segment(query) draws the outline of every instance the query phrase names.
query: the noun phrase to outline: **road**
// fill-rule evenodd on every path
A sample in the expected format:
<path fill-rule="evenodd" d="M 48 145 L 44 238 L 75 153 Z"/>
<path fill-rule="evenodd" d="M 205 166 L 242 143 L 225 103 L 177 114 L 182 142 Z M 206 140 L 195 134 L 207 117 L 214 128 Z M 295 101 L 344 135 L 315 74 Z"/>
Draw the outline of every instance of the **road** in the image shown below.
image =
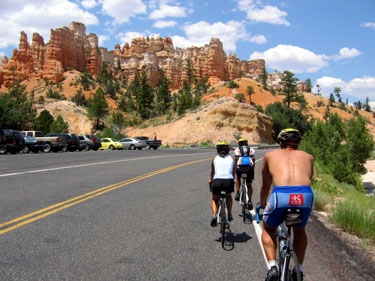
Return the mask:
<path fill-rule="evenodd" d="M 152 151 L 97 151 L 65 153 L 0 155 L 0 242 L 0 280 L 49 280 L 82 280 L 86 281 L 155 280 L 264 280 L 267 268 L 258 237 L 261 226 L 255 223 L 246 225 L 238 215 L 240 210 L 238 204 L 234 204 L 234 220 L 231 224 L 234 249 L 226 252 L 221 248 L 219 229 L 210 227 L 210 195 L 207 181 L 209 176 L 210 160 L 215 151 L 211 149 L 169 149 Z M 337 267 L 338 257 L 344 252 L 331 249 L 323 260 L 318 256 L 326 250 L 317 236 L 326 233 L 330 236 L 313 216 L 309 228 L 319 229 L 312 237 L 312 245 L 305 263 L 306 280 L 347 280 L 335 277 L 335 269 L 341 272 Z M 253 202 L 257 201 L 259 190 L 261 161 L 264 151 L 258 151 Z"/>

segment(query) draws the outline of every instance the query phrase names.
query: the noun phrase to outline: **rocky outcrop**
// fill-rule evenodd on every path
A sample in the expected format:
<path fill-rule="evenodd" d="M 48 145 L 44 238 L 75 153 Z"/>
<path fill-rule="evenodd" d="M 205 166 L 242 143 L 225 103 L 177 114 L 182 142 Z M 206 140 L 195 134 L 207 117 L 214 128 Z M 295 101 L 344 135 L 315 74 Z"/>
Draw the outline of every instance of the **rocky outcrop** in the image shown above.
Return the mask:
<path fill-rule="evenodd" d="M 156 131 L 158 138 L 163 140 L 163 145 L 169 146 L 190 145 L 195 145 L 210 141 L 214 143 L 221 139 L 236 143 L 236 136 L 246 137 L 250 143 L 273 143 L 272 132 L 272 122 L 271 118 L 259 112 L 249 104 L 241 103 L 232 98 L 226 98 L 224 97 L 210 103 L 202 106 L 194 112 L 187 113 L 184 117 L 171 123 L 145 128 L 127 128 L 127 134 L 131 136 L 139 135 L 152 136 Z"/>
<path fill-rule="evenodd" d="M 0 65 L 0 85 L 7 87 L 11 85 L 17 80 L 21 81 L 29 77 L 37 77 L 57 83 L 62 80 L 64 71 L 74 69 L 81 72 L 86 71 L 94 75 L 101 74 L 102 61 L 107 61 L 112 67 L 118 69 L 117 74 L 131 81 L 144 70 L 151 85 L 156 86 L 161 77 L 162 73 L 169 79 L 171 89 L 177 89 L 182 87 L 183 81 L 188 80 L 193 69 L 195 77 L 199 79 L 208 76 L 211 84 L 215 84 L 220 81 L 225 81 L 243 76 L 252 78 L 259 74 L 265 66 L 265 60 L 247 61 L 241 61 L 233 54 L 227 56 L 223 49 L 223 45 L 219 38 L 212 38 L 209 43 L 201 47 L 194 46 L 184 49 L 174 48 L 172 39 L 168 37 L 146 38 L 134 38 L 129 46 L 127 42 L 122 48 L 117 43 L 112 52 L 104 48 L 98 48 L 98 37 L 94 34 L 86 35 L 86 30 L 84 24 L 73 22 L 70 26 L 51 30 L 50 40 L 46 45 L 43 39 L 38 33 L 34 32 L 31 47 L 28 42 L 26 33 L 21 32 L 19 49 L 14 51 L 12 58 L 7 62 Z"/>
<path fill-rule="evenodd" d="M 150 83 L 155 86 L 160 79 L 162 71 L 171 83 L 170 87 L 173 89 L 181 88 L 183 81 L 189 78 L 189 70 L 194 69 L 194 75 L 198 79 L 208 76 L 211 84 L 215 84 L 220 81 L 226 81 L 230 79 L 235 79 L 242 75 L 251 78 L 259 74 L 265 66 L 265 60 L 247 61 L 240 61 L 233 53 L 227 57 L 224 51 L 222 42 L 217 38 L 211 38 L 210 43 L 200 47 L 193 46 L 185 49 L 174 48 L 172 40 L 168 37 L 164 38 L 136 38 L 132 40 L 131 45 L 125 44 L 122 49 L 118 44 L 113 52 L 109 52 L 105 49 L 101 49 L 102 57 L 102 61 L 107 61 L 115 68 L 118 64 L 127 78 L 131 80 L 142 71 L 146 72 L 149 78 Z"/>
<path fill-rule="evenodd" d="M 87 71 L 94 75 L 100 74 L 101 70 L 101 57 L 98 51 L 98 37 L 94 34 L 86 35 L 86 29 L 84 25 L 80 23 L 73 22 L 69 27 L 63 27 L 51 31 L 50 41 L 45 45 L 44 40 L 37 32 L 33 34 L 31 47 L 27 40 L 27 34 L 22 31 L 20 37 L 19 48 L 14 50 L 12 58 L 0 66 L 0 86 L 10 87 L 16 81 L 22 81 L 30 77 L 37 77 L 41 79 L 45 79 L 55 83 L 62 81 L 64 71 L 72 68 L 82 72 Z"/>

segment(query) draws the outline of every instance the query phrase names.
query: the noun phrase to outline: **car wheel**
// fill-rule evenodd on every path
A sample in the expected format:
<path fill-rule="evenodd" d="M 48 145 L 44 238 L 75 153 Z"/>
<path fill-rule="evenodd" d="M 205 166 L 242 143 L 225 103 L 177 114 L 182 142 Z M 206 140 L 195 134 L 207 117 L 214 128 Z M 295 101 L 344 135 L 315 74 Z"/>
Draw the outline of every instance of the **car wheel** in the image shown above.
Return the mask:
<path fill-rule="evenodd" d="M 146 150 L 150 150 L 150 145 L 147 144 L 145 148 Z"/>
<path fill-rule="evenodd" d="M 85 148 L 85 151 L 89 151 L 90 149 L 90 148 L 88 144 Z"/>
<path fill-rule="evenodd" d="M 109 148 L 109 150 L 114 150 L 115 149 L 113 145 L 110 145 Z"/>
<path fill-rule="evenodd" d="M 0 154 L 6 154 L 7 153 L 7 149 L 6 144 L 5 146 L 1 146 L 0 149 Z"/>
<path fill-rule="evenodd" d="M 135 146 L 133 144 L 129 146 L 131 147 L 128 149 L 132 150 L 135 150 Z"/>
<path fill-rule="evenodd" d="M 51 144 L 47 143 L 46 142 L 45 147 L 43 151 L 46 153 L 49 153 L 51 150 L 52 149 Z"/>
<path fill-rule="evenodd" d="M 25 146 L 22 151 L 24 153 L 29 153 L 30 151 L 29 147 L 27 146 Z"/>

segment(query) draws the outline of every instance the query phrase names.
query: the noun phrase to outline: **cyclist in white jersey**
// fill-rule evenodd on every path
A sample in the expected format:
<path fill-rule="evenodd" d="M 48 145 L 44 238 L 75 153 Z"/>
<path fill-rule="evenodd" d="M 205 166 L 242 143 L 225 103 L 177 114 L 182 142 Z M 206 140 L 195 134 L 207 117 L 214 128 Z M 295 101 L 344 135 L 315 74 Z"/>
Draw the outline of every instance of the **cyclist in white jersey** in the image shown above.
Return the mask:
<path fill-rule="evenodd" d="M 213 227 L 217 226 L 217 221 L 216 217 L 218 209 L 218 205 L 220 197 L 220 194 L 222 190 L 226 191 L 226 202 L 228 209 L 228 217 L 230 221 L 233 220 L 232 211 L 232 206 L 233 202 L 231 193 L 235 192 L 234 191 L 234 181 L 236 169 L 235 161 L 233 157 L 229 154 L 229 144 L 225 141 L 219 141 L 216 145 L 217 155 L 212 158 L 211 166 L 211 170 L 209 182 L 212 194 L 211 207 L 212 213 L 211 226 Z"/>

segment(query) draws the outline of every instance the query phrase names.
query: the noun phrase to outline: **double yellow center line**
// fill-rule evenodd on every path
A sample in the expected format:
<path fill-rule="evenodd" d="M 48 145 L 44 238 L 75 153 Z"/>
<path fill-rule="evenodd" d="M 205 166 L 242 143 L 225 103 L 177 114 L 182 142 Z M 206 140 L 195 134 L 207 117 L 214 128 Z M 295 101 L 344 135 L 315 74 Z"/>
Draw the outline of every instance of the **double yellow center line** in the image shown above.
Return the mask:
<path fill-rule="evenodd" d="M 182 167 L 206 161 L 211 158 L 208 158 L 180 164 L 162 169 L 138 176 L 137 177 L 120 182 L 104 187 L 95 190 L 84 194 L 59 203 L 50 206 L 25 215 L 6 222 L 0 224 L 0 235 L 7 233 L 20 227 L 31 223 L 56 213 L 73 206 L 109 192 L 141 180 L 163 173 Z"/>

